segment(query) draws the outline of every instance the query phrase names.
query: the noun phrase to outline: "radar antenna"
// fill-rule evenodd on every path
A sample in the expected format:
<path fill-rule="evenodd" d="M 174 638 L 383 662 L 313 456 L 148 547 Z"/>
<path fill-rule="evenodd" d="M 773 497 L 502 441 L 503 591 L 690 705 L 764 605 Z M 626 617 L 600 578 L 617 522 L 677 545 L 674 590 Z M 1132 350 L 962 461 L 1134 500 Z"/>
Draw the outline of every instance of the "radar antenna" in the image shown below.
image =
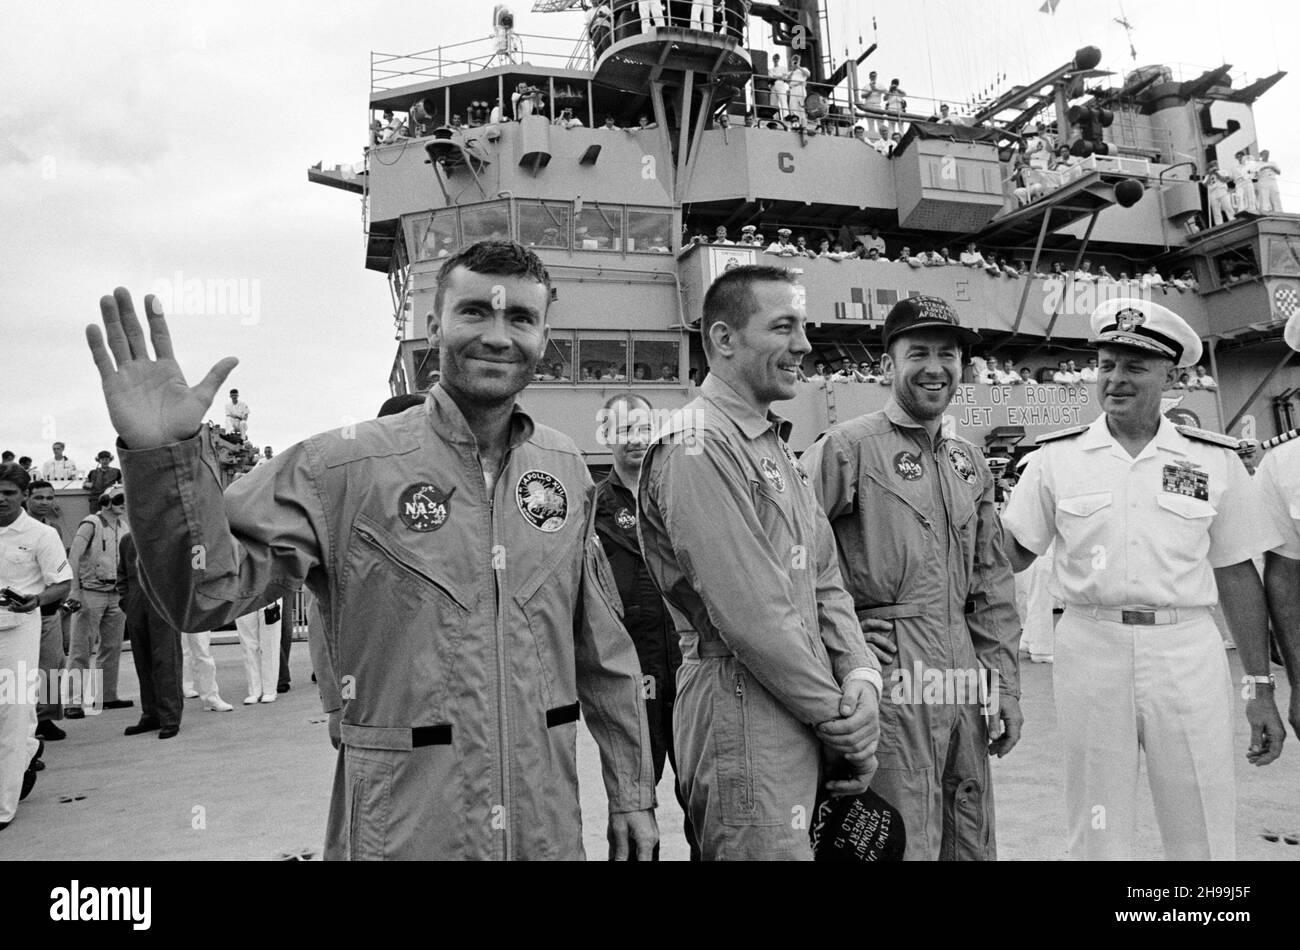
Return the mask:
<path fill-rule="evenodd" d="M 1130 50 L 1130 54 L 1134 62 L 1137 63 L 1137 55 L 1133 40 L 1134 27 L 1125 15 L 1122 4 L 1119 5 L 1121 17 L 1113 18 L 1115 23 L 1121 26 L 1125 31 L 1128 39 Z"/>
<path fill-rule="evenodd" d="M 563 12 L 578 8 L 586 9 L 586 0 L 535 0 L 531 9 L 531 13 L 548 13 Z"/>

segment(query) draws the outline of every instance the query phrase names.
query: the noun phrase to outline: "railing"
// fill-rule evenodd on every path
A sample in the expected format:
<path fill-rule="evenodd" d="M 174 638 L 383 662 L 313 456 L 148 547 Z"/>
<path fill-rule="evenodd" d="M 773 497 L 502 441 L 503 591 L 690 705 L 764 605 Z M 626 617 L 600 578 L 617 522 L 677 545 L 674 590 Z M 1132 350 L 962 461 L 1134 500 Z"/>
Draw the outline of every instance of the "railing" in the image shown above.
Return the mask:
<path fill-rule="evenodd" d="M 1183 82 L 1190 81 L 1198 78 L 1202 75 L 1220 67 L 1212 66 L 1204 66 L 1186 63 L 1168 63 L 1163 65 L 1169 70 L 1174 81 Z M 1229 71 L 1228 78 L 1234 88 L 1240 89 L 1251 85 L 1258 77 L 1253 77 L 1245 69 L 1234 69 Z"/>
<path fill-rule="evenodd" d="M 741 42 L 745 40 L 744 17 L 729 15 L 731 4 L 719 1 L 714 3 L 712 21 L 703 20 L 703 7 L 695 3 L 690 4 L 690 14 L 686 16 L 674 16 L 667 12 L 645 17 L 639 15 L 640 5 L 624 4 L 614 12 L 612 29 L 601 25 L 601 20 L 590 21 L 589 34 L 599 56 L 608 45 L 661 28 L 667 28 L 715 34 L 733 38 Z M 671 4 L 674 9 L 679 5 Z"/>
<path fill-rule="evenodd" d="M 805 127 L 816 127 L 820 131 L 831 134 L 848 135 L 855 124 L 863 123 L 869 137 L 888 138 L 891 133 L 902 133 L 915 121 L 938 121 L 939 109 L 947 100 L 908 96 L 908 110 L 864 106 L 860 97 L 856 102 L 851 99 L 847 90 L 813 82 L 806 83 L 810 99 L 814 93 L 820 100 L 816 108 L 810 107 L 807 99 L 801 104 L 789 96 L 788 89 L 772 88 L 784 78 L 779 75 L 755 75 L 745 92 L 746 114 L 757 116 L 761 125 L 776 122 L 788 128 L 788 119 L 784 121 L 779 116 L 796 115 Z M 931 104 L 935 113 L 911 112 L 913 101 Z M 969 117 L 950 112 L 949 121 L 955 125 L 965 125 Z"/>
<path fill-rule="evenodd" d="M 465 74 L 499 65 L 546 66 L 563 69 L 590 68 L 590 57 L 579 56 L 572 37 L 555 37 L 511 32 L 437 47 L 409 54 L 371 53 L 371 93 L 390 91 L 420 80 L 436 79 Z M 578 67 L 573 63 L 586 63 Z"/>

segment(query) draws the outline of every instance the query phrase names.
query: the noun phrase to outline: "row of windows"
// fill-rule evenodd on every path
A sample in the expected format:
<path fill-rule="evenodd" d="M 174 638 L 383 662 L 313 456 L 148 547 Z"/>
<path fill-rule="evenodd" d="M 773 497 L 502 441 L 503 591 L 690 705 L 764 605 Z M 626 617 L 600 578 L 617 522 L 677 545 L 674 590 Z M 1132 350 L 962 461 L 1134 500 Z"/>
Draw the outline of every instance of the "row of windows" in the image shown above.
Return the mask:
<path fill-rule="evenodd" d="M 411 236 L 417 260 L 431 260 L 452 255 L 457 249 L 482 240 L 515 240 L 528 247 L 633 253 L 671 253 L 673 228 L 671 211 L 641 209 L 618 205 L 586 204 L 575 214 L 572 202 L 537 200 L 516 200 L 513 228 L 509 200 L 439 210 L 417 220 Z"/>
<path fill-rule="evenodd" d="M 634 381 L 648 383 L 679 383 L 680 339 L 649 339 L 628 333 L 577 334 L 573 331 L 553 331 L 546 350 L 538 365 L 534 378 L 538 382 L 553 382 L 603 384 Z M 413 391 L 425 391 L 437 380 L 438 356 L 436 347 L 414 351 L 415 383 Z"/>

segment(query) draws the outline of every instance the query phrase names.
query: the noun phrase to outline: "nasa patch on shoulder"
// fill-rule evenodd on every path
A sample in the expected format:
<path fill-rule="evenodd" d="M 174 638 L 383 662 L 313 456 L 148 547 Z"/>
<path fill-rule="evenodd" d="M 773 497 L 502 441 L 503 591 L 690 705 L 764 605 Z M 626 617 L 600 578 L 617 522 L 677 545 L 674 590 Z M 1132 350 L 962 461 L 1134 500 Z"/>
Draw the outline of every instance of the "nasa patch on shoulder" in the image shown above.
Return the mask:
<path fill-rule="evenodd" d="M 445 493 L 432 483 L 418 483 L 407 488 L 400 496 L 398 506 L 399 516 L 408 529 L 419 532 L 429 532 L 437 530 L 445 524 L 450 515 L 450 502 L 455 489 Z"/>
<path fill-rule="evenodd" d="M 970 457 L 964 449 L 957 445 L 948 445 L 946 452 L 950 464 L 957 475 L 965 482 L 969 484 L 975 483 L 978 478 L 978 472 Z"/>
<path fill-rule="evenodd" d="M 521 514 L 532 526 L 544 532 L 551 533 L 559 531 L 565 524 L 568 512 L 567 492 L 558 478 L 544 471 L 532 470 L 521 476 L 516 487 L 516 501 Z"/>
<path fill-rule="evenodd" d="M 785 479 L 774 461 L 770 458 L 765 457 L 760 460 L 760 467 L 766 479 L 775 487 L 777 491 L 783 493 L 785 490 Z"/>

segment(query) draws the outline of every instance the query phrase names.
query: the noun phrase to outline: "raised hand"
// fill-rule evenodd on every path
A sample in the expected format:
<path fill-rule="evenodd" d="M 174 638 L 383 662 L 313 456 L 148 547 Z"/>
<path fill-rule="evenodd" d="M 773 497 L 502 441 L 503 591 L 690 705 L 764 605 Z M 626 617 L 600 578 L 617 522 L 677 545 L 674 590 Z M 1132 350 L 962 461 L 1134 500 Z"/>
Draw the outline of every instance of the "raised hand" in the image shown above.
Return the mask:
<path fill-rule="evenodd" d="M 190 438 L 197 432 L 220 387 L 239 361 L 231 356 L 219 360 L 196 387 L 189 387 L 174 356 L 167 324 L 156 297 L 147 294 L 145 304 L 155 358 L 150 360 L 143 332 L 128 291 L 120 287 L 100 301 L 105 334 L 93 324 L 86 327 L 86 337 L 99 373 L 112 425 L 129 449 L 150 449 Z"/>

